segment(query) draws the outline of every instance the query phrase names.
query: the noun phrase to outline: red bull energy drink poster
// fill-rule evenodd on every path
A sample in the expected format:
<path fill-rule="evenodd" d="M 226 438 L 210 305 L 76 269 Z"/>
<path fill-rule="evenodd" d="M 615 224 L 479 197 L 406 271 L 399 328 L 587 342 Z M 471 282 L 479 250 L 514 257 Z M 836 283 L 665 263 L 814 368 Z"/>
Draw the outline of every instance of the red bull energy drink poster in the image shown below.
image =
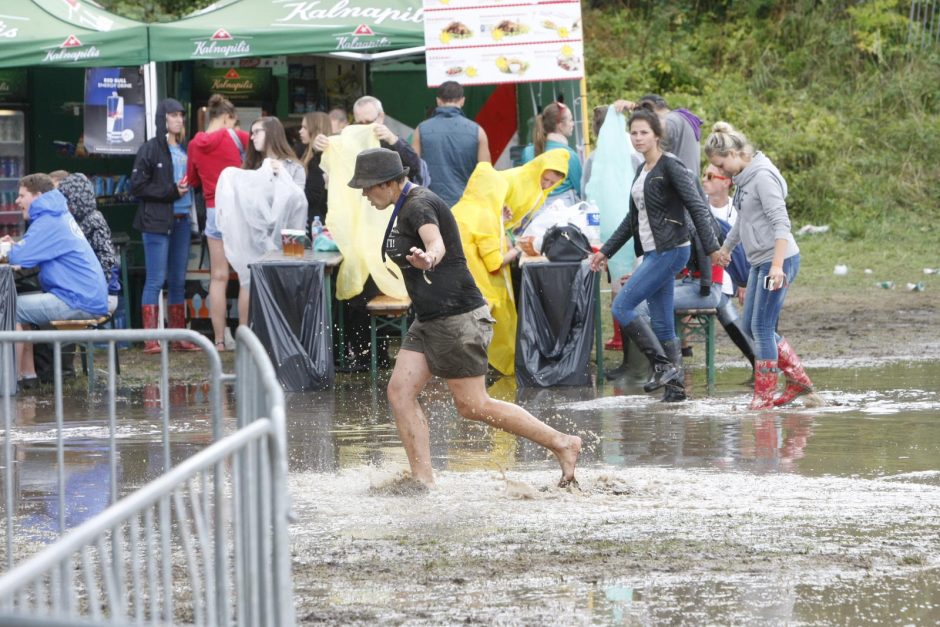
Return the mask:
<path fill-rule="evenodd" d="M 123 155 L 134 155 L 145 140 L 145 100 L 144 79 L 138 67 L 118 67 L 114 68 L 87 68 L 85 78 L 84 143 L 89 153 Z"/>

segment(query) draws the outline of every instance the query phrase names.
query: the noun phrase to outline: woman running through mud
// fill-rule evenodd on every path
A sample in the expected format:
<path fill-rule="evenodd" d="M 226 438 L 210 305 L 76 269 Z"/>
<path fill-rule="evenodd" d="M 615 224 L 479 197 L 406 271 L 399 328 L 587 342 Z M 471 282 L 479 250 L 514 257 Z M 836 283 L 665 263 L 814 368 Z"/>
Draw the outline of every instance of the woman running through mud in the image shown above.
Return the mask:
<path fill-rule="evenodd" d="M 765 409 L 789 403 L 798 396 L 813 391 L 813 384 L 806 374 L 801 361 L 786 339 L 776 334 L 775 330 L 788 288 L 798 274 L 800 263 L 799 249 L 792 234 L 786 205 L 787 185 L 781 173 L 763 153 L 757 152 L 745 136 L 726 122 L 717 122 L 705 144 L 705 153 L 711 163 L 733 178 L 736 190 L 733 201 L 738 213 L 738 218 L 719 252 L 720 264 L 727 266 L 730 261 L 730 252 L 741 241 L 751 268 L 748 279 L 742 317 L 744 326 L 752 336 L 755 354 L 754 393 L 750 409 Z M 779 397 L 773 398 L 777 387 L 778 368 L 784 373 L 788 386 Z"/>
<path fill-rule="evenodd" d="M 378 147 L 358 154 L 350 187 L 362 189 L 362 193 L 379 211 L 393 206 L 381 251 L 400 268 L 417 318 L 410 328 L 404 340 L 388 385 L 388 396 L 399 434 L 407 454 L 413 478 L 428 486 L 434 485 L 430 451 L 429 424 L 417 398 L 433 375 L 446 379 L 459 414 L 464 418 L 481 421 L 532 441 L 552 451 L 560 463 L 562 474 L 559 486 L 576 485 L 574 473 L 581 446 L 581 438 L 559 432 L 543 423 L 519 406 L 490 398 L 486 390 L 487 349 L 492 337 L 494 320 L 467 267 L 456 222 L 446 204 L 432 192 L 407 181 L 407 170 L 396 152 Z"/>

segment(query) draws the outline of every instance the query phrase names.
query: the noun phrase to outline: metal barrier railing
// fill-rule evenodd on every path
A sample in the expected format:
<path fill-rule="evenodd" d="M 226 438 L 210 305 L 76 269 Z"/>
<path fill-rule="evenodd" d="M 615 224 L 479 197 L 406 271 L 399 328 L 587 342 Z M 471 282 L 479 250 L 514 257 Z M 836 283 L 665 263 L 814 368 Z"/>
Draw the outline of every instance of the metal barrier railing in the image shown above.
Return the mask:
<path fill-rule="evenodd" d="M 0 611 L 59 621 L 87 619 L 117 624 L 273 625 L 290 627 L 295 623 L 287 530 L 288 517 L 286 437 L 283 394 L 264 347 L 246 327 L 238 329 L 235 384 L 239 429 L 189 458 L 68 533 L 0 578 Z M 93 330 L 94 340 L 111 342 L 142 339 L 139 332 Z M 199 339 L 179 331 L 165 331 L 167 340 L 184 339 L 202 344 Z M 71 341 L 58 332 L 56 340 Z M 52 341 L 44 335 L 36 341 Z"/>
<path fill-rule="evenodd" d="M 117 453 L 117 397 L 116 352 L 118 343 L 157 340 L 162 343 L 161 366 L 159 378 L 162 468 L 164 473 L 172 467 L 170 433 L 172 414 L 169 399 L 169 365 L 168 344 L 172 341 L 185 340 L 200 346 L 206 359 L 211 418 L 212 440 L 217 441 L 222 437 L 222 384 L 225 379 L 219 355 L 210 341 L 200 334 L 189 330 L 85 330 L 81 331 L 0 331 L 0 388 L 2 392 L 3 434 L 3 459 L 5 464 L 3 482 L 3 502 L 5 541 L 4 570 L 9 570 L 16 563 L 17 546 L 15 488 L 17 473 L 13 452 L 15 373 L 13 366 L 13 347 L 16 342 L 52 344 L 55 424 L 56 428 L 56 478 L 58 505 L 57 533 L 61 535 L 67 531 L 66 516 L 65 412 L 63 402 L 62 345 L 81 342 L 91 349 L 91 344 L 106 344 L 106 402 L 108 410 L 108 429 L 109 504 L 116 503 L 120 494 Z"/>

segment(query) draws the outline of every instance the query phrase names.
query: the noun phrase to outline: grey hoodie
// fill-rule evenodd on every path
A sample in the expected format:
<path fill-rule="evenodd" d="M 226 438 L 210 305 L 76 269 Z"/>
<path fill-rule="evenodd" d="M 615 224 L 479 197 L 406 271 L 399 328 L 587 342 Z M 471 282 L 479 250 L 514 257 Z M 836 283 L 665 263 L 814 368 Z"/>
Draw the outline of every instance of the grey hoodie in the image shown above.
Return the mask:
<path fill-rule="evenodd" d="M 733 203 L 738 212 L 738 217 L 726 239 L 723 247 L 732 251 L 738 243 L 742 243 L 748 262 L 754 266 L 772 261 L 776 239 L 787 239 L 786 259 L 798 254 L 799 249 L 791 233 L 791 225 L 786 208 L 787 184 L 780 172 L 764 154 L 758 151 L 747 166 L 732 179 L 736 188 Z"/>

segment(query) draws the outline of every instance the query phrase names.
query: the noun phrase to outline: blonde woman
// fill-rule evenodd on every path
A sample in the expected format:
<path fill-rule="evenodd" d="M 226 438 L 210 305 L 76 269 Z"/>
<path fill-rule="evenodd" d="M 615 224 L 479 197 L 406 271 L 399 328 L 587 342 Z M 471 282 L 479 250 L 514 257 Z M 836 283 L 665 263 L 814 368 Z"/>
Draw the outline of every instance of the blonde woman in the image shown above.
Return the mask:
<path fill-rule="evenodd" d="M 787 183 L 780 172 L 767 156 L 755 149 L 746 136 L 726 122 L 717 122 L 705 143 L 705 153 L 711 163 L 732 178 L 736 189 L 733 201 L 738 217 L 719 252 L 721 265 L 730 264 L 730 253 L 741 242 L 751 268 L 748 279 L 742 316 L 743 325 L 753 338 L 755 357 L 754 393 L 750 409 L 766 409 L 789 403 L 801 394 L 812 392 L 813 386 L 798 357 L 786 339 L 776 334 L 777 323 L 788 289 L 798 274 L 800 263 L 799 249 L 793 237 L 786 205 Z M 773 398 L 777 387 L 778 367 L 787 379 L 787 388 L 779 397 Z"/>

